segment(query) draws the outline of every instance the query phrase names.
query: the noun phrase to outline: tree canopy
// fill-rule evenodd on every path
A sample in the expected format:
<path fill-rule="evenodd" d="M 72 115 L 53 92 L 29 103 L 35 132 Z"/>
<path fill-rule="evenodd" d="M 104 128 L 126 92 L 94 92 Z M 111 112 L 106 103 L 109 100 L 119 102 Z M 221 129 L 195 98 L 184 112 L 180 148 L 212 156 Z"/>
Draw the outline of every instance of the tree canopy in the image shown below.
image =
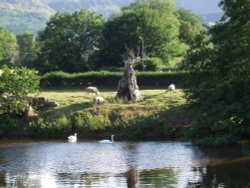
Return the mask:
<path fill-rule="evenodd" d="M 58 13 L 51 18 L 46 27 L 45 30 L 40 33 L 38 39 L 41 45 L 41 62 L 40 66 L 42 67 L 44 72 L 61 70 L 67 72 L 78 72 L 83 71 L 90 70 L 92 66 L 88 60 L 91 55 L 93 54 L 94 50 L 98 48 L 100 36 L 101 29 L 104 22 L 103 17 L 87 10 L 82 9 L 78 12 L 72 14 L 68 13 Z"/>
<path fill-rule="evenodd" d="M 161 58 L 167 65 L 171 65 L 177 57 L 182 56 L 186 46 L 179 41 L 179 26 L 180 24 L 175 14 L 176 9 L 172 0 L 165 1 L 157 0 L 139 0 L 130 6 L 123 9 L 122 15 L 109 20 L 105 25 L 103 31 L 103 40 L 100 54 L 102 66 L 114 66 L 121 65 L 122 60 L 121 56 L 125 51 L 126 44 L 130 48 L 138 52 L 142 42 L 139 37 L 143 40 L 145 51 L 148 56 Z"/>
<path fill-rule="evenodd" d="M 13 56 L 16 50 L 16 40 L 15 36 L 6 30 L 4 28 L 0 27 L 0 62 L 7 63 L 8 63 Z"/>
<path fill-rule="evenodd" d="M 189 11 L 176 8 L 173 0 L 137 0 L 129 6 L 124 8 L 120 15 L 114 15 L 105 21 L 102 15 L 83 9 L 77 12 L 71 13 L 57 13 L 51 17 L 44 30 L 35 37 L 33 33 L 21 33 L 15 37 L 8 32 L 2 29 L 0 31 L 0 40 L 3 44 L 0 50 L 0 61 L 8 62 L 12 58 L 13 65 L 22 66 L 39 70 L 42 74 L 50 71 L 79 72 L 93 70 L 117 68 L 123 66 L 122 56 L 125 52 L 127 47 L 134 50 L 136 55 L 143 57 L 143 61 L 148 63 L 146 70 L 159 70 L 166 67 L 177 68 L 190 47 L 194 44 L 197 36 L 201 34 L 203 28 L 200 18 Z"/>
<path fill-rule="evenodd" d="M 201 20 L 201 18 L 190 11 L 181 8 L 177 10 L 176 14 L 180 23 L 179 34 L 180 32 L 180 38 L 181 40 L 189 45 L 194 42 L 195 38 L 202 32 L 203 28 Z"/>
<path fill-rule="evenodd" d="M 22 66 L 30 67 L 34 68 L 34 63 L 37 57 L 39 49 L 38 49 L 34 34 L 30 32 L 25 32 L 27 33 L 22 33 L 16 36 L 18 48 L 17 49 L 18 53 L 16 59 L 16 64 Z"/>
<path fill-rule="evenodd" d="M 194 103 L 200 112 L 196 119 L 197 126 L 194 128 L 199 138 L 203 138 L 207 143 L 212 142 L 229 143 L 234 141 L 240 136 L 245 135 L 249 135 L 250 128 L 248 125 L 250 118 L 249 114 L 250 106 L 250 56 L 248 52 L 250 48 L 250 14 L 248 14 L 250 10 L 250 5 L 248 0 L 222 0 L 221 5 L 225 12 L 221 22 L 215 25 L 210 31 L 210 40 L 200 42 L 200 46 L 193 50 L 189 57 L 198 57 L 189 68 L 191 81 L 193 86 L 189 91 L 189 98 L 193 105 Z M 195 83 L 193 82 L 196 78 Z"/>

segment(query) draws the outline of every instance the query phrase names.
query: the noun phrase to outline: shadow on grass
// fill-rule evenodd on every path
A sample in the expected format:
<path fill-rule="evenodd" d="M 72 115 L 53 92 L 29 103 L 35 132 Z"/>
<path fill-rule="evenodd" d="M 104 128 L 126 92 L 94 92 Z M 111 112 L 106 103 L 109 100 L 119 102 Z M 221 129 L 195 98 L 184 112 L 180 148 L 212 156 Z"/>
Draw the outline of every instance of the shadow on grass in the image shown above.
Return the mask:
<path fill-rule="evenodd" d="M 143 100 L 153 99 L 162 95 L 167 94 L 164 92 L 162 92 L 160 93 L 148 96 L 143 97 Z"/>
<path fill-rule="evenodd" d="M 85 102 L 85 103 L 76 104 L 72 104 L 64 107 L 53 108 L 45 109 L 45 110 L 41 112 L 42 116 L 47 117 L 58 117 L 79 111 L 90 108 L 91 106 L 92 108 L 92 103 Z"/>

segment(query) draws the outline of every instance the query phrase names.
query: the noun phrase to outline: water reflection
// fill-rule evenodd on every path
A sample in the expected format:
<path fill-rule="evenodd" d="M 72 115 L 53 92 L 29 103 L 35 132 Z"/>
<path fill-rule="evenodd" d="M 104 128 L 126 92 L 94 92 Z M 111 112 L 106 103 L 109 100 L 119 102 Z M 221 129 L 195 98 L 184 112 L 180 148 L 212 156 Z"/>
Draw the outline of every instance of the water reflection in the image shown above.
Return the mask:
<path fill-rule="evenodd" d="M 139 150 L 139 144 L 136 142 L 127 142 L 127 144 L 123 146 L 122 150 L 125 158 L 126 164 L 129 168 L 129 170 L 122 174 L 126 177 L 127 188 L 134 188 L 138 187 L 139 181 L 139 175 L 138 164 L 139 160 L 138 156 Z"/>
<path fill-rule="evenodd" d="M 117 142 L 111 145 L 102 145 L 95 142 L 85 142 L 79 141 L 73 144 L 66 141 L 56 142 L 9 142 L 5 144 L 0 140 L 0 187 L 49 187 L 87 187 L 126 187 L 130 188 L 143 187 L 221 187 L 250 187 L 250 147 L 235 147 L 215 149 L 216 148 L 201 148 L 193 146 L 189 143 L 177 142 Z"/>
<path fill-rule="evenodd" d="M 194 147 L 194 151 L 198 154 L 196 157 L 199 162 L 197 166 L 192 168 L 192 173 L 197 174 L 198 178 L 197 180 L 191 179 L 188 182 L 187 187 L 233 187 L 235 188 L 250 187 L 250 150 L 249 145 L 245 146 L 237 146 L 220 148 L 214 149 L 216 148 L 202 148 Z"/>
<path fill-rule="evenodd" d="M 141 174 L 140 179 L 140 185 L 150 185 L 150 187 L 164 187 L 173 188 L 178 187 L 178 175 L 179 173 L 177 169 L 171 168 L 163 168 L 163 169 L 145 170 L 140 173 Z"/>
<path fill-rule="evenodd" d="M 6 186 L 6 181 L 5 174 L 4 173 L 0 173 L 0 187 L 2 187 Z"/>
<path fill-rule="evenodd" d="M 138 187 L 139 181 L 139 170 L 137 169 L 131 169 L 126 172 L 122 174 L 126 177 L 126 179 L 127 187 L 130 188 L 134 188 Z"/>
<path fill-rule="evenodd" d="M 250 160 L 249 158 L 245 160 L 243 160 L 235 161 L 218 163 L 216 165 L 208 163 L 205 167 L 195 167 L 192 169 L 194 173 L 198 173 L 200 178 L 198 181 L 192 181 L 188 182 L 188 185 L 194 185 L 202 187 L 233 187 L 235 188 L 250 187 Z"/>

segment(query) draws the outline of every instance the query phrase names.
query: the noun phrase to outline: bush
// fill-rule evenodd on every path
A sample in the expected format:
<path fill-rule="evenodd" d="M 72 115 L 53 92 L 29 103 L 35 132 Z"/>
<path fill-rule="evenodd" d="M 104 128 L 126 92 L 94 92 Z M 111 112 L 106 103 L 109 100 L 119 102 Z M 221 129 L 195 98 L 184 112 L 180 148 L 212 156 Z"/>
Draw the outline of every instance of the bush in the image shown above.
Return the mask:
<path fill-rule="evenodd" d="M 144 61 L 145 68 L 144 69 L 146 71 L 157 71 L 161 70 L 162 66 L 163 68 L 163 63 L 161 59 L 156 57 L 152 57 L 150 58 L 145 58 Z M 141 71 L 142 69 L 143 71 L 143 68 L 142 64 L 139 64 L 134 68 Z"/>
<path fill-rule="evenodd" d="M 0 111 L 0 115 L 3 114 L 21 114 L 27 109 L 28 101 L 28 94 L 33 93 L 38 91 L 40 78 L 37 72 L 33 70 L 30 70 L 26 68 L 20 68 L 16 67 L 10 68 L 6 66 L 3 66 L 0 70 L 0 104 L 1 108 Z"/>
<path fill-rule="evenodd" d="M 127 132 L 129 138 L 136 139 L 142 139 L 146 140 L 155 139 L 160 139 L 173 138 L 175 137 L 177 133 L 176 129 L 172 126 L 168 125 L 166 121 L 161 117 L 156 115 L 156 116 L 147 117 L 145 118 L 141 118 L 137 120 L 134 120 L 130 122 L 128 128 L 123 132 Z"/>
<path fill-rule="evenodd" d="M 22 119 L 18 118 L 14 118 L 7 116 L 3 117 L 2 115 L 0 118 L 0 137 L 9 136 L 13 137 L 17 137 L 21 135 L 22 135 L 24 128 L 26 124 L 26 122 Z"/>
<path fill-rule="evenodd" d="M 117 88 L 118 82 L 122 77 L 123 72 L 110 72 L 106 71 L 94 72 L 76 73 L 72 74 L 67 73 L 61 72 L 51 72 L 46 74 L 42 76 L 41 83 L 41 88 L 48 88 L 52 87 L 55 88 L 84 87 L 92 85 L 103 88 Z M 186 74 L 180 72 L 178 73 L 174 72 L 168 73 L 170 72 L 138 72 L 137 75 L 138 83 L 141 88 L 159 88 L 161 87 L 166 88 L 169 84 L 173 83 L 179 86 L 182 86 L 185 79 Z"/>
<path fill-rule="evenodd" d="M 187 134 L 188 137 L 195 139 L 197 144 L 201 145 L 214 146 L 220 146 L 232 144 L 236 143 L 239 138 L 240 138 L 241 132 L 241 126 L 236 124 L 230 119 L 226 118 L 223 113 L 223 110 L 218 108 L 217 110 L 212 113 L 210 112 L 202 112 L 197 110 L 195 111 L 196 115 L 194 117 L 193 125 L 190 129 Z"/>

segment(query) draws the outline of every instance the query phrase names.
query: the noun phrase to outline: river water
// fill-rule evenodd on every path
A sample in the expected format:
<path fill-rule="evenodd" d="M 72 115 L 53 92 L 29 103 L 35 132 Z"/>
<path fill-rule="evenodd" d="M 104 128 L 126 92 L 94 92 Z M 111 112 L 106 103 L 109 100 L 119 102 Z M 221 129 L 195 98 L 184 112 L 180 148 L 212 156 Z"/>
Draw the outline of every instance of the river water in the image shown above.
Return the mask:
<path fill-rule="evenodd" d="M 246 145 L 218 148 L 202 148 L 195 146 L 188 142 L 116 142 L 113 144 L 101 144 L 96 141 L 87 141 L 81 140 L 77 142 L 59 141 L 4 140 L 0 141 L 0 187 L 47 187 L 51 188 L 58 187 L 102 187 L 106 188 L 141 187 L 155 188 L 168 187 L 178 188 L 191 187 L 250 187 L 250 147 Z"/>

